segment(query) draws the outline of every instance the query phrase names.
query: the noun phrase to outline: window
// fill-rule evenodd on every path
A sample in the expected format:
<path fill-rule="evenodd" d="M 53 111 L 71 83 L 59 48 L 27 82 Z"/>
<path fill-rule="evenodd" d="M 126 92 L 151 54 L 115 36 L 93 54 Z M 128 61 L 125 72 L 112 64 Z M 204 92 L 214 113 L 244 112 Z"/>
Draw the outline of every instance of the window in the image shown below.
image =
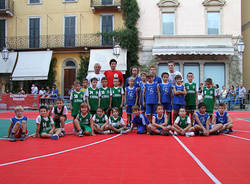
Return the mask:
<path fill-rule="evenodd" d="M 29 0 L 29 4 L 41 4 L 41 0 Z"/>
<path fill-rule="evenodd" d="M 104 35 L 106 34 L 105 33 L 112 32 L 113 30 L 113 15 L 102 15 L 101 18 L 101 32 L 104 33 L 104 34 L 102 34 L 102 45 L 113 45 L 113 40 L 112 36 L 108 35 Z"/>
<path fill-rule="evenodd" d="M 75 63 L 74 62 L 70 60 L 71 61 L 67 61 L 66 63 L 66 67 L 75 67 Z"/>
<path fill-rule="evenodd" d="M 186 75 L 187 77 L 187 73 L 192 72 L 194 77 L 193 83 L 194 82 L 195 82 L 197 87 L 199 87 L 200 79 L 200 69 L 199 64 L 184 64 L 184 75 L 183 77 L 186 84 L 188 81 Z"/>
<path fill-rule="evenodd" d="M 1 49 L 6 46 L 6 20 L 4 19 L 0 19 L 0 49 Z"/>
<path fill-rule="evenodd" d="M 169 64 L 159 64 L 158 67 L 158 76 L 161 77 L 161 74 L 164 72 L 168 72 L 169 74 L 168 65 Z M 180 71 L 180 65 L 179 64 L 175 64 L 175 71 Z"/>
<path fill-rule="evenodd" d="M 163 13 L 162 16 L 162 31 L 163 35 L 174 35 L 174 20 L 175 16 L 174 13 Z"/>
<path fill-rule="evenodd" d="M 215 35 L 219 34 L 220 28 L 219 30 L 220 26 L 220 13 L 218 12 L 208 12 L 207 15 L 207 24 L 208 34 L 211 35 Z"/>
<path fill-rule="evenodd" d="M 112 5 L 113 4 L 113 0 L 101 0 L 101 4 L 104 5 Z"/>
<path fill-rule="evenodd" d="M 225 85 L 225 64 L 205 64 L 204 67 L 204 82 L 207 78 L 211 78 L 213 81 L 213 83 L 214 85 L 219 84 L 220 88 L 224 85 Z"/>
<path fill-rule="evenodd" d="M 64 46 L 67 47 L 71 47 L 75 46 L 76 28 L 76 17 L 74 16 L 66 16 L 68 17 L 64 17 Z"/>
<path fill-rule="evenodd" d="M 29 18 L 29 48 L 39 48 L 40 46 L 40 18 Z"/>
<path fill-rule="evenodd" d="M 0 0 L 0 9 L 6 9 L 6 4 L 5 0 Z"/>

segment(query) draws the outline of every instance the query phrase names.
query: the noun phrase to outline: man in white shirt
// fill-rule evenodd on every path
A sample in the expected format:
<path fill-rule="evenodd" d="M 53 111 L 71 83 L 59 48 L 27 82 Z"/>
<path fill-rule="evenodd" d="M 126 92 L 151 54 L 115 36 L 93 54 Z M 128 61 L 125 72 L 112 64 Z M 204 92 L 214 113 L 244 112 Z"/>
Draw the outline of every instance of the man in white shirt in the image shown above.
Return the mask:
<path fill-rule="evenodd" d="M 106 76 L 104 74 L 100 72 L 101 68 L 100 64 L 99 63 L 95 63 L 94 68 L 94 73 L 89 73 L 86 78 L 88 79 L 86 80 L 88 80 L 91 87 L 92 87 L 91 83 L 91 79 L 93 78 L 97 78 L 98 80 L 97 84 L 97 88 L 98 88 L 102 87 L 101 83 L 101 79 Z"/>
<path fill-rule="evenodd" d="M 239 90 L 239 95 L 240 105 L 240 109 L 244 109 L 244 104 L 243 106 L 244 102 L 244 98 L 246 97 L 246 90 L 244 86 L 242 85 L 244 84 L 241 84 Z"/>
<path fill-rule="evenodd" d="M 169 84 L 170 82 L 173 86 L 175 83 L 175 77 L 176 75 L 180 75 L 182 78 L 182 74 L 178 71 L 175 71 L 175 65 L 174 61 L 170 61 L 168 62 L 169 76 L 169 80 L 168 78 Z"/>
<path fill-rule="evenodd" d="M 34 84 L 32 84 L 31 91 L 32 94 L 38 94 L 38 89 L 36 85 Z"/>

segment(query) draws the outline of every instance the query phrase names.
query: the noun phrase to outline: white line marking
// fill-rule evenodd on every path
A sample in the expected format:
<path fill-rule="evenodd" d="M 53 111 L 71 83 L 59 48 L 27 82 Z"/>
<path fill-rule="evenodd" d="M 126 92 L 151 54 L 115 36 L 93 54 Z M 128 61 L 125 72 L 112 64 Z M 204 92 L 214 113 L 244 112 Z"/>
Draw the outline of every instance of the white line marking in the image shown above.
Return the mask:
<path fill-rule="evenodd" d="M 237 136 L 227 134 L 223 134 L 223 135 L 232 137 L 245 140 L 250 141 L 250 139 L 245 138 Z"/>
<path fill-rule="evenodd" d="M 11 165 L 19 163 L 28 161 L 38 159 L 52 156 L 68 152 L 76 150 L 87 147 L 97 144 L 108 141 L 109 140 L 110 140 L 122 135 L 123 134 L 119 134 L 117 135 L 116 135 L 106 139 L 85 145 L 69 149 L 53 153 L 39 156 L 29 158 L 15 161 L 5 163 L 1 164 L 0 163 L 0 167 L 7 166 L 7 165 Z"/>
<path fill-rule="evenodd" d="M 243 132 L 250 133 L 250 131 L 242 130 L 235 130 L 233 131 Z"/>
<path fill-rule="evenodd" d="M 199 166 L 210 178 L 213 182 L 217 184 L 221 184 L 221 182 L 211 173 L 199 159 L 191 152 L 179 138 L 173 135 L 173 136 L 177 141 L 185 150 L 194 160 Z"/>

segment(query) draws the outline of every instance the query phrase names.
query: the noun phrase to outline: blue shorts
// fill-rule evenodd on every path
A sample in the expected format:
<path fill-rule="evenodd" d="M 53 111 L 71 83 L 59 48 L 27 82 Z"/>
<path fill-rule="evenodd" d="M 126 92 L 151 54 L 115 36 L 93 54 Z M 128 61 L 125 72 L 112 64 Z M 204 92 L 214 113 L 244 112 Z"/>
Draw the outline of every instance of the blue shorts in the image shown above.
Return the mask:
<path fill-rule="evenodd" d="M 163 106 L 165 111 L 170 112 L 172 111 L 172 104 L 170 103 L 162 103 Z"/>
<path fill-rule="evenodd" d="M 146 126 L 144 125 L 138 125 L 137 134 L 144 134 L 146 131 Z"/>
<path fill-rule="evenodd" d="M 155 114 L 156 114 L 156 104 L 146 104 L 146 115 Z"/>
<path fill-rule="evenodd" d="M 184 108 L 184 103 L 183 105 L 181 104 L 173 104 L 173 109 L 175 110 L 179 110 L 180 108 Z"/>
<path fill-rule="evenodd" d="M 140 106 L 141 112 L 145 112 L 145 107 L 141 104 Z"/>
<path fill-rule="evenodd" d="M 132 105 L 127 105 L 126 113 L 128 114 L 132 114 Z"/>

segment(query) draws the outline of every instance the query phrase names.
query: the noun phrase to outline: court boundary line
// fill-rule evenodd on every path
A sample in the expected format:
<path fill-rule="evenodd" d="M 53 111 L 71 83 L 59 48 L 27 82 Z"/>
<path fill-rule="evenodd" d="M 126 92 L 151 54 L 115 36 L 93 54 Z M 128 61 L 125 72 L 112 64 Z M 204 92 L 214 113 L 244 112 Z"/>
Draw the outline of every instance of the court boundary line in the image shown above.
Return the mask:
<path fill-rule="evenodd" d="M 242 130 L 232 130 L 234 131 L 241 132 L 250 133 L 250 131 Z"/>
<path fill-rule="evenodd" d="M 229 136 L 235 138 L 242 139 L 243 140 L 250 141 L 250 139 L 246 138 L 233 135 L 225 134 L 222 135 Z"/>
<path fill-rule="evenodd" d="M 123 134 L 119 134 L 114 136 L 95 142 L 85 145 L 76 147 L 69 149 L 67 149 L 65 150 L 52 153 L 43 155 L 32 157 L 20 160 L 8 162 L 6 163 L 0 164 L 0 167 L 7 166 L 7 165 L 11 165 L 24 162 L 37 159 L 44 158 L 57 155 L 69 152 L 83 148 L 98 144 L 104 142 L 111 140 L 122 135 Z"/>
<path fill-rule="evenodd" d="M 207 175 L 213 182 L 217 184 L 221 184 L 221 183 L 207 168 L 197 157 L 193 154 L 189 148 L 187 148 L 187 147 L 179 138 L 174 135 L 172 135 L 175 139 L 184 149 L 193 159 L 198 165 Z"/>

